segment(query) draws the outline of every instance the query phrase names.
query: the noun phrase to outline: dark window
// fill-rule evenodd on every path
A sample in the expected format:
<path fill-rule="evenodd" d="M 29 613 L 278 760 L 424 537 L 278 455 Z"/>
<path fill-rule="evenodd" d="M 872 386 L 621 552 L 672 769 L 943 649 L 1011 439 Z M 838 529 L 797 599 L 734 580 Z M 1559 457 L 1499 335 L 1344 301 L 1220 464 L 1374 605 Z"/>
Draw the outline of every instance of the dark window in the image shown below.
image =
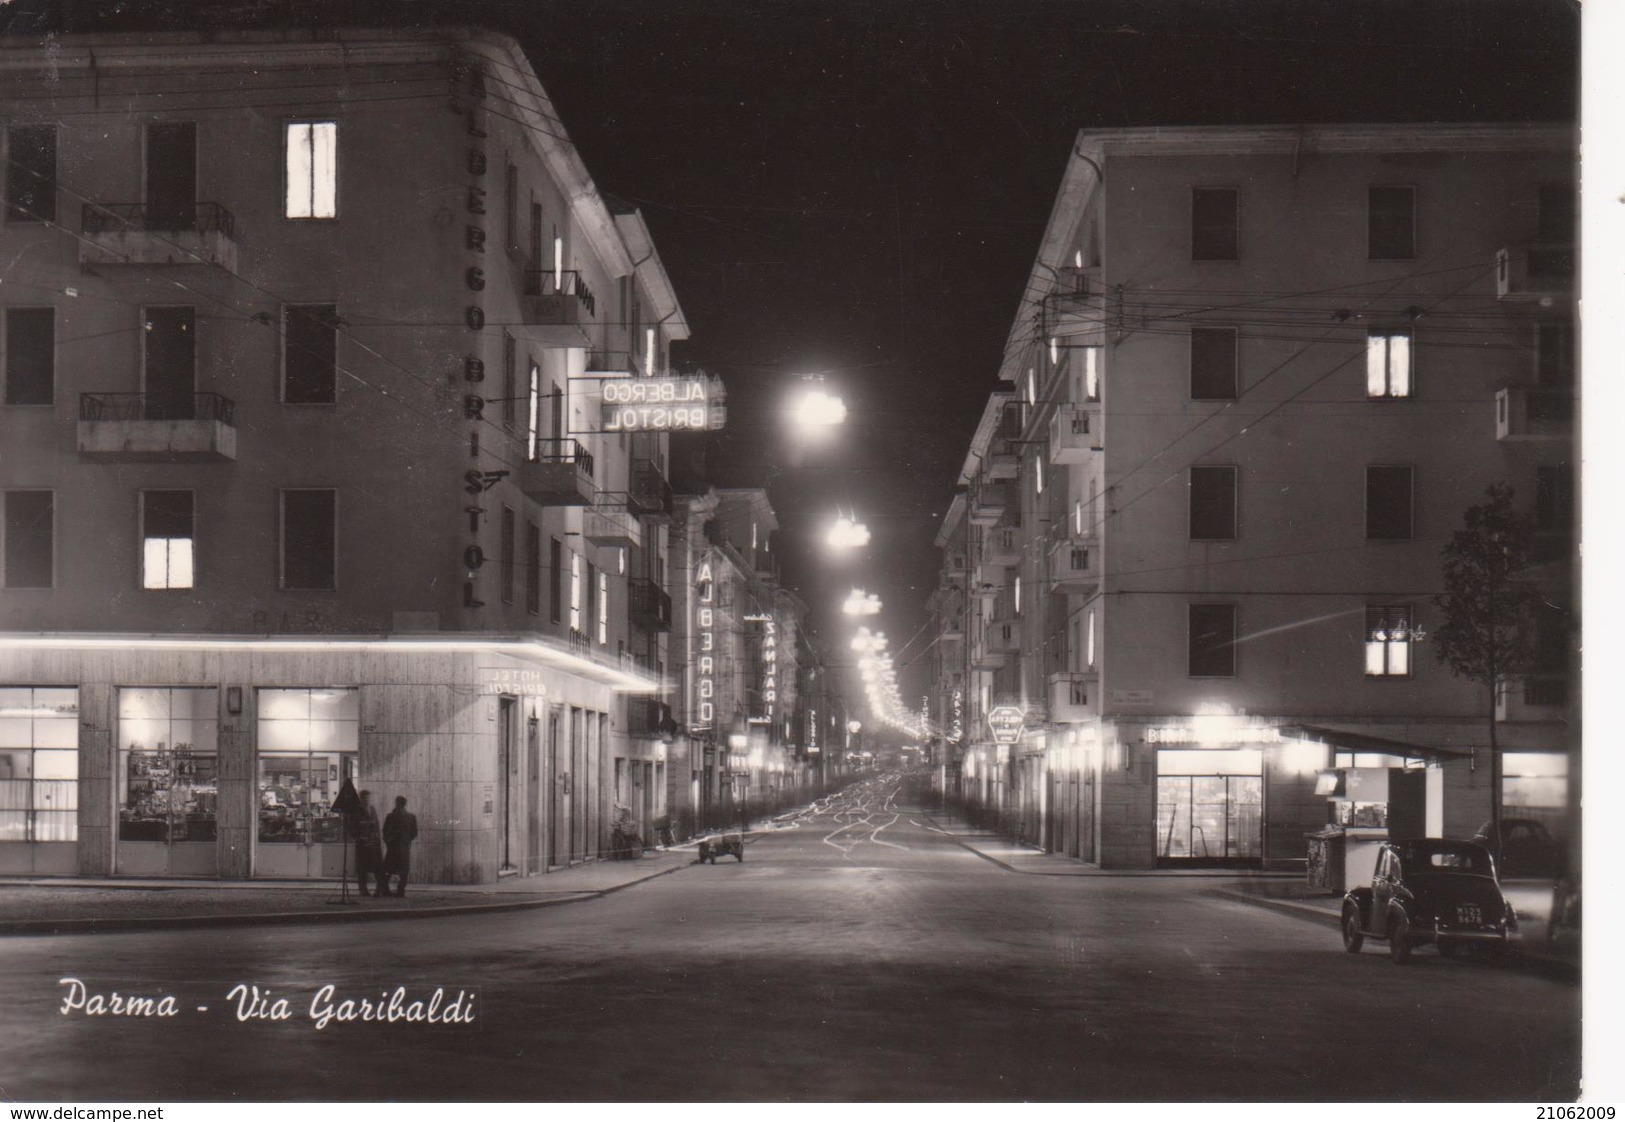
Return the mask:
<path fill-rule="evenodd" d="M 1238 398 L 1237 329 L 1230 327 L 1197 327 L 1190 330 L 1190 393 L 1194 400 L 1232 400 Z"/>
<path fill-rule="evenodd" d="M 1367 539 L 1404 540 L 1413 538 L 1413 468 L 1407 465 L 1371 465 L 1366 468 L 1366 535 Z"/>
<path fill-rule="evenodd" d="M 1411 259 L 1415 256 L 1415 189 L 1410 187 L 1368 187 L 1368 257 L 1373 260 Z"/>
<path fill-rule="evenodd" d="M 1192 230 L 1191 255 L 1193 260 L 1235 260 L 1238 256 L 1238 191 L 1231 188 L 1197 188 L 1192 190 Z"/>
<path fill-rule="evenodd" d="M 7 130 L 6 221 L 19 222 L 56 220 L 56 198 L 57 146 L 55 125 L 15 126 Z"/>
<path fill-rule="evenodd" d="M 1236 609 L 1234 604 L 1191 604 L 1189 608 L 1189 675 L 1193 677 L 1234 677 L 1236 670 L 1235 646 L 1236 634 Z"/>
<path fill-rule="evenodd" d="M 294 404 L 330 404 L 336 402 L 336 368 L 337 320 L 336 306 L 331 304 L 284 306 L 284 374 L 283 401 Z"/>
<path fill-rule="evenodd" d="M 1539 384 L 1544 387 L 1557 388 L 1571 388 L 1574 383 L 1575 366 L 1574 361 L 1574 333 L 1572 323 L 1560 322 L 1539 323 L 1537 330 L 1537 373 Z"/>
<path fill-rule="evenodd" d="M 1535 527 L 1538 531 L 1553 533 L 1567 533 L 1571 530 L 1574 511 L 1574 473 L 1571 465 L 1564 463 L 1536 468 Z"/>
<path fill-rule="evenodd" d="M 54 398 L 54 308 L 7 308 L 5 314 L 5 390 L 4 403 L 12 405 L 50 405 Z"/>
<path fill-rule="evenodd" d="M 47 490 L 5 491 L 3 586 L 10 588 L 53 588 L 54 558 L 54 493 Z"/>
<path fill-rule="evenodd" d="M 1568 182 L 1543 184 L 1539 186 L 1536 242 L 1540 244 L 1558 246 L 1572 245 L 1575 237 L 1575 194 L 1573 184 Z"/>
<path fill-rule="evenodd" d="M 529 205 L 529 256 L 530 268 L 542 269 L 543 209 L 541 204 L 532 198 Z"/>
<path fill-rule="evenodd" d="M 517 341 L 513 336 L 505 333 L 504 340 L 502 394 L 502 408 L 501 412 L 503 423 L 510 427 L 515 423 L 517 403 Z"/>
<path fill-rule="evenodd" d="M 518 168 L 514 165 L 508 164 L 505 169 L 504 192 L 504 221 L 505 249 L 510 253 L 517 253 L 520 248 L 518 238 Z"/>
<path fill-rule="evenodd" d="M 189 589 L 194 587 L 195 546 L 194 537 L 194 499 L 192 491 L 145 491 L 141 493 L 142 585 L 144 589 Z"/>
<path fill-rule="evenodd" d="M 181 231 L 196 228 L 196 189 L 197 167 L 196 124 L 192 122 L 156 122 L 146 125 L 145 224 L 147 229 L 158 231 Z"/>
<path fill-rule="evenodd" d="M 329 489 L 282 491 L 282 588 L 292 590 L 330 590 L 336 587 L 336 491 Z"/>
<path fill-rule="evenodd" d="M 193 419 L 196 411 L 195 385 L 196 367 L 196 317 L 194 308 L 186 306 L 150 307 L 144 309 L 144 418 L 150 420 Z"/>
<path fill-rule="evenodd" d="M 515 548 L 515 514 L 511 508 L 504 506 L 502 510 L 500 532 L 500 582 L 502 603 L 513 603 L 515 581 L 514 574 Z"/>
<path fill-rule="evenodd" d="M 1237 513 L 1237 483 L 1238 469 L 1233 466 L 1191 466 L 1190 473 L 1190 495 L 1189 530 L 1191 540 L 1230 540 L 1236 537 Z"/>
<path fill-rule="evenodd" d="M 562 598 L 562 548 L 558 538 L 550 538 L 550 549 L 549 553 L 550 569 L 549 577 L 550 585 L 550 618 L 553 623 L 561 622 Z"/>
<path fill-rule="evenodd" d="M 541 563 L 540 530 L 534 523 L 527 522 L 526 531 L 526 609 L 529 614 L 540 615 Z"/>

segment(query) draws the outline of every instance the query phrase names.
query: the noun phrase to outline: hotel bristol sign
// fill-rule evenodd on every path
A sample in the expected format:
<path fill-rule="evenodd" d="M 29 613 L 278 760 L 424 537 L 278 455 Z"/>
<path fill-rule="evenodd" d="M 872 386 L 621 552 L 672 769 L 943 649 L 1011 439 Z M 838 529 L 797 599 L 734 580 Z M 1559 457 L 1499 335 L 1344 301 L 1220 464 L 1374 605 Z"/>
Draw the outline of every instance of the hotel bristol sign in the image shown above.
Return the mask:
<path fill-rule="evenodd" d="M 721 429 L 726 419 L 721 381 L 705 375 L 649 378 L 605 379 L 601 385 L 600 431 L 610 433 L 645 431 L 688 431 Z"/>
<path fill-rule="evenodd" d="M 1003 705 L 992 708 L 987 715 L 987 722 L 996 744 L 1003 745 L 1011 745 L 1019 742 L 1025 721 L 1025 715 L 1020 707 L 1009 705 Z"/>

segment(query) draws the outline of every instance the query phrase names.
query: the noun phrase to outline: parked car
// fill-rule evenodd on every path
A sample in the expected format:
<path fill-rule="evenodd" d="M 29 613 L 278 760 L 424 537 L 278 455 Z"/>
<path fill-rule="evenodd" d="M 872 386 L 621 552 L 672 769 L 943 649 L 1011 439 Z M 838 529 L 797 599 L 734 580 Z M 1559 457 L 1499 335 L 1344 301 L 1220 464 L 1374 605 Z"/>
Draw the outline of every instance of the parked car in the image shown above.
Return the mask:
<path fill-rule="evenodd" d="M 1394 962 L 1405 963 L 1416 946 L 1432 943 L 1447 957 L 1469 952 L 1497 956 L 1518 933 L 1514 910 L 1501 891 L 1490 851 L 1480 843 L 1431 838 L 1382 844 L 1370 886 L 1355 887 L 1344 896 L 1341 921 L 1344 945 L 1349 953 L 1358 953 L 1366 939 L 1386 941 Z"/>
<path fill-rule="evenodd" d="M 1493 822 L 1485 822 L 1471 840 L 1487 847 L 1496 857 L 1499 874 L 1503 877 L 1555 879 L 1565 873 L 1566 855 L 1563 844 L 1553 837 L 1544 822 L 1527 818 L 1503 818 L 1501 828 L 1501 845 L 1498 853 L 1493 842 Z"/>

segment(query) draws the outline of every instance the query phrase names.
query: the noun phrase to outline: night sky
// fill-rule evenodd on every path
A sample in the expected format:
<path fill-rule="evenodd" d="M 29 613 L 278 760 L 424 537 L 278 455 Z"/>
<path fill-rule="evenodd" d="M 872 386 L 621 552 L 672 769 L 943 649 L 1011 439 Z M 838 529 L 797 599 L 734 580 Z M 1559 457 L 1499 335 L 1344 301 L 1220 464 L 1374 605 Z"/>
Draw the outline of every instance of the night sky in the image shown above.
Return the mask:
<path fill-rule="evenodd" d="M 1571 0 L 978 0 L 629 0 L 258 3 L 208 4 L 214 19 L 293 23 L 484 23 L 520 38 L 600 189 L 642 209 L 693 331 L 674 358 L 721 376 L 728 390 L 729 424 L 708 448 L 708 467 L 718 485 L 767 487 L 783 526 L 777 542 L 786 581 L 815 607 L 815 628 L 833 643 L 844 635 L 837 604 L 852 584 L 880 594 L 887 605 L 880 622 L 904 666 L 925 644 L 913 643 L 940 560 L 932 545 L 1005 343 L 1075 133 L 1085 127 L 1359 121 L 1575 119 L 1579 9 Z M 820 450 L 790 442 L 781 409 L 801 375 L 822 371 L 852 409 L 848 425 Z M 854 510 L 875 534 L 865 555 L 838 563 L 820 542 L 837 509 Z M 102 3 L 117 18 L 192 5 Z"/>

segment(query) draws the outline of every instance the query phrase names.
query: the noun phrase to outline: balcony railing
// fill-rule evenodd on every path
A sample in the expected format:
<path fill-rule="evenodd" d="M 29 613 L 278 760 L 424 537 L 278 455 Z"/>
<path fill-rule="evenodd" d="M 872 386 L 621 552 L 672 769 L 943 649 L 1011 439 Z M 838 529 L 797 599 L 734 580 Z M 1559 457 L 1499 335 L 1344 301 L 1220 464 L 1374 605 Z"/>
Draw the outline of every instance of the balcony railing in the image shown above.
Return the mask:
<path fill-rule="evenodd" d="M 1051 590 L 1055 592 L 1087 592 L 1100 583 L 1101 568 L 1098 542 L 1092 536 L 1085 538 L 1061 538 L 1052 547 L 1050 569 Z"/>
<path fill-rule="evenodd" d="M 1049 675 L 1049 718 L 1055 722 L 1074 722 L 1088 719 L 1094 715 L 1096 698 L 1094 692 L 1098 683 L 1098 674 L 1093 671 L 1063 671 Z"/>
<path fill-rule="evenodd" d="M 228 425 L 233 424 L 234 402 L 220 394 L 183 392 L 125 393 L 96 393 L 80 394 L 80 420 L 91 422 L 108 422 L 154 420 L 185 420 L 216 421 Z"/>
<path fill-rule="evenodd" d="M 219 203 L 203 202 L 176 207 L 156 207 L 142 203 L 86 203 L 81 212 L 80 261 L 88 265 L 163 265 L 214 264 L 232 270 L 236 265 L 235 217 Z"/>
<path fill-rule="evenodd" d="M 973 524 L 984 525 L 995 525 L 1005 516 L 1009 499 L 1007 487 L 1001 483 L 991 484 L 985 483 L 973 488 L 971 492 L 968 510 L 968 518 Z"/>
<path fill-rule="evenodd" d="M 628 583 L 629 605 L 629 616 L 633 623 L 648 629 L 663 631 L 670 630 L 672 623 L 672 605 L 670 596 L 660 585 L 646 578 L 634 578 Z"/>
<path fill-rule="evenodd" d="M 673 513 L 674 496 L 672 488 L 665 475 L 654 461 L 646 459 L 635 459 L 632 464 L 628 496 L 634 514 L 654 520 L 669 520 Z"/>
<path fill-rule="evenodd" d="M 1099 450 L 1102 446 L 1099 432 L 1100 418 L 1099 405 L 1065 405 L 1057 408 L 1051 418 L 1049 448 L 1051 462 L 1055 464 L 1075 464 L 1087 462 L 1091 452 Z"/>
<path fill-rule="evenodd" d="M 1496 435 L 1498 440 L 1545 440 L 1569 437 L 1573 434 L 1574 398 L 1570 390 L 1509 387 L 1496 392 Z"/>
<path fill-rule="evenodd" d="M 595 496 L 593 457 L 576 440 L 566 438 L 538 440 L 536 454 L 521 465 L 519 471 L 520 488 L 527 496 L 544 505 L 588 506 Z"/>
<path fill-rule="evenodd" d="M 1023 544 L 1020 527 L 1004 525 L 992 527 L 988 532 L 984 545 L 983 556 L 988 564 L 1007 567 L 1020 564 L 1023 558 Z"/>
<path fill-rule="evenodd" d="M 1575 252 L 1572 245 L 1531 244 L 1504 248 L 1497 252 L 1495 263 L 1497 298 L 1510 301 L 1535 301 L 1572 295 L 1575 269 Z"/>
<path fill-rule="evenodd" d="M 233 400 L 215 393 L 82 393 L 77 438 L 79 454 L 87 459 L 165 462 L 234 461 L 236 453 Z"/>
<path fill-rule="evenodd" d="M 626 378 L 633 377 L 637 372 L 637 366 L 631 354 L 626 352 L 590 351 L 587 357 L 583 373 L 585 377 Z"/>
<path fill-rule="evenodd" d="M 629 548 L 639 547 L 642 543 L 641 526 L 629 508 L 625 493 L 599 492 L 591 506 L 584 512 L 583 535 L 588 541 L 596 545 Z"/>
<path fill-rule="evenodd" d="M 550 314 L 568 317 L 556 319 L 540 318 L 535 322 L 577 322 L 573 316 L 578 308 L 590 318 L 596 317 L 596 298 L 578 270 L 527 270 L 525 274 L 525 295 L 536 298 L 535 309 L 542 318 Z"/>

